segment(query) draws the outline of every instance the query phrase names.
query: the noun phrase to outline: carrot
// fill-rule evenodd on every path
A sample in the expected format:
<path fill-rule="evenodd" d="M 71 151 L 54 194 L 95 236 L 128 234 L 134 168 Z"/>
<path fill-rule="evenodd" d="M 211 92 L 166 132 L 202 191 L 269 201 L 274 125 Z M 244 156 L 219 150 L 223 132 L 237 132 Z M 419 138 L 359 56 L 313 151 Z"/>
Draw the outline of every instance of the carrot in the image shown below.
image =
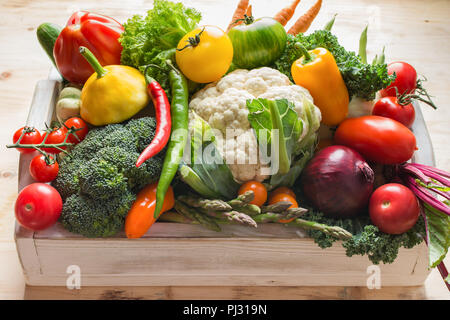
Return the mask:
<path fill-rule="evenodd" d="M 235 24 L 236 20 L 243 19 L 247 9 L 249 5 L 249 0 L 240 0 L 236 9 L 234 13 L 231 21 L 227 28 L 227 31 L 231 29 Z"/>
<path fill-rule="evenodd" d="M 284 26 L 285 26 L 290 19 L 291 19 L 294 14 L 296 8 L 300 2 L 302 0 L 294 0 L 290 5 L 284 8 L 277 13 L 274 18 L 276 20 L 281 24 Z"/>
<path fill-rule="evenodd" d="M 246 12 L 245 14 L 249 17 L 252 16 L 252 6 L 251 4 L 247 7 Z"/>
<path fill-rule="evenodd" d="M 299 33 L 303 33 L 307 31 L 313 21 L 319 12 L 321 7 L 322 1 L 323 0 L 319 0 L 303 15 L 302 15 L 288 31 L 289 34 L 296 35 Z"/>
<path fill-rule="evenodd" d="M 156 202 L 156 192 L 158 182 L 147 185 L 147 186 L 139 192 L 136 199 L 128 213 L 125 222 L 125 231 L 127 238 L 138 238 L 142 237 L 157 219 L 154 218 L 154 213 Z M 174 195 L 172 187 L 169 187 L 164 200 L 161 212 L 169 211 L 174 205 Z"/>

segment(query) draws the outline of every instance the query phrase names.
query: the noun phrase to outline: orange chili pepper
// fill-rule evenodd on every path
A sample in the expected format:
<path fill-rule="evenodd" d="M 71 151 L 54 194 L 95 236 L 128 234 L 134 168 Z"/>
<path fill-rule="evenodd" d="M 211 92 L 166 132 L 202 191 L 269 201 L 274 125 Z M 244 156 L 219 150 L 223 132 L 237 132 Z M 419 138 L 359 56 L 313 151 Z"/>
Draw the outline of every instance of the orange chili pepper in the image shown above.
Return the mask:
<path fill-rule="evenodd" d="M 153 217 L 156 203 L 156 191 L 158 182 L 153 183 L 148 185 L 138 193 L 136 201 L 133 204 L 127 215 L 125 223 L 125 231 L 127 238 L 139 238 L 143 236 L 154 223 L 158 219 Z M 165 196 L 161 213 L 172 209 L 174 205 L 174 195 L 172 187 L 170 185 Z"/>

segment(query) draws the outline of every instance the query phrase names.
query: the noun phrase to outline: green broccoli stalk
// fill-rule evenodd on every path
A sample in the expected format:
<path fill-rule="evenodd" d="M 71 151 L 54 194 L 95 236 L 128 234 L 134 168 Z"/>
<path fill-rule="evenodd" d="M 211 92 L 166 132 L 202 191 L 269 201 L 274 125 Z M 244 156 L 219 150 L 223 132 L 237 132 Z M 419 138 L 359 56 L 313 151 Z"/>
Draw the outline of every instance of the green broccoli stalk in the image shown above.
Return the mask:
<path fill-rule="evenodd" d="M 144 186 L 157 180 L 161 172 L 164 152 L 154 157 L 138 168 L 135 165 L 138 156 L 153 138 L 156 127 L 156 120 L 150 116 L 138 119 L 134 119 L 122 124 L 113 124 L 92 129 L 83 141 L 76 145 L 70 153 L 61 161 L 59 174 L 52 184 L 60 193 L 64 200 L 63 208 L 60 220 L 65 228 L 69 231 L 89 237 L 106 237 L 111 236 L 121 230 L 127 213 L 136 197 L 136 195 Z"/>

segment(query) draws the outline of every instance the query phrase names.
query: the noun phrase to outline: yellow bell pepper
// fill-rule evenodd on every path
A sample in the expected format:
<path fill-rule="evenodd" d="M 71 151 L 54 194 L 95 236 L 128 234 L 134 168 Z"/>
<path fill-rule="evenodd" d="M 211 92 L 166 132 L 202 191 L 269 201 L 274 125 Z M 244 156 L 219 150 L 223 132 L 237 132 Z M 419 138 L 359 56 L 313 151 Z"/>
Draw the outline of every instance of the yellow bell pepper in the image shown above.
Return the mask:
<path fill-rule="evenodd" d="M 128 66 L 118 65 L 111 65 L 102 67 L 93 54 L 86 47 L 80 47 L 80 52 L 92 66 L 95 71 L 88 79 L 84 85 L 81 94 L 81 99 L 80 114 L 83 119 L 92 125 L 99 126 L 114 123 L 119 123 L 132 117 L 142 109 L 149 104 L 149 98 L 146 87 L 145 78 L 137 69 Z"/>
<path fill-rule="evenodd" d="M 295 83 L 298 85 L 308 89 L 314 100 L 314 104 L 321 110 L 322 116 L 322 123 L 329 126 L 337 125 L 347 117 L 348 112 L 349 98 L 346 86 L 333 56 L 330 52 L 323 48 L 317 48 L 310 51 L 300 48 L 304 55 L 293 63 L 291 69 L 291 73 Z"/>

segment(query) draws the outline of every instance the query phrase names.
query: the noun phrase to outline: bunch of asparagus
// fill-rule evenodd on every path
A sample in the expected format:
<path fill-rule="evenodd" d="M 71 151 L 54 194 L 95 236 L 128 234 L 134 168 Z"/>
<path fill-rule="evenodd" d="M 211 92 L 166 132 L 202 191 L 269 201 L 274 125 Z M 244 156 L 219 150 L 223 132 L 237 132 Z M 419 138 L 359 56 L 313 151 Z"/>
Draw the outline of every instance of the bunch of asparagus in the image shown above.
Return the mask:
<path fill-rule="evenodd" d="M 256 228 L 258 223 L 283 223 L 289 226 L 294 226 L 309 229 L 319 230 L 336 238 L 344 240 L 352 237 L 352 234 L 342 228 L 335 226 L 330 226 L 299 218 L 309 210 L 302 208 L 289 208 L 292 204 L 289 202 L 280 202 L 265 206 L 259 207 L 250 203 L 254 198 L 254 193 L 249 191 L 229 201 L 225 201 L 218 199 L 208 199 L 200 198 L 192 194 L 179 196 L 175 202 L 175 209 L 178 213 L 168 212 L 160 216 L 160 221 L 186 223 L 198 224 L 215 231 L 221 231 L 220 224 L 240 224 Z"/>

